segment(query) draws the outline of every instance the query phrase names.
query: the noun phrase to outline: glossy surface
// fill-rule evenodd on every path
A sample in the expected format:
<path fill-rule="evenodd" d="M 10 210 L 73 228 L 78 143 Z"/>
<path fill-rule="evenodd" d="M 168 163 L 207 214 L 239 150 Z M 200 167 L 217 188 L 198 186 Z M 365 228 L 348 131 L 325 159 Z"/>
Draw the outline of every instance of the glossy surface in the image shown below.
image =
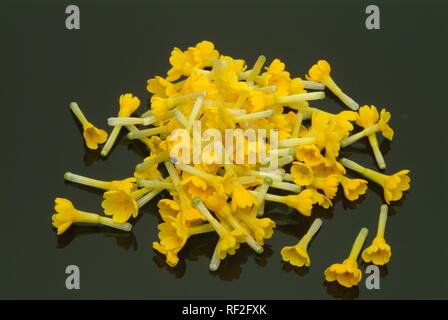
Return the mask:
<path fill-rule="evenodd" d="M 2 179 L 0 298 L 262 298 L 285 299 L 323 298 L 448 298 L 446 232 L 448 221 L 445 203 L 447 174 L 445 157 L 447 145 L 446 120 L 448 113 L 444 96 L 446 89 L 446 13 L 448 6 L 441 1 L 375 1 L 381 7 L 381 31 L 367 31 L 364 25 L 366 1 L 313 1 L 244 2 L 228 1 L 218 4 L 198 0 L 169 7 L 164 1 L 94 1 L 77 1 L 81 11 L 81 31 L 65 30 L 65 1 L 16 2 L 6 1 L 1 4 L 2 32 L 6 32 L 2 46 L 2 61 L 7 64 L 2 73 Z M 82 210 L 101 212 L 101 192 L 63 182 L 63 174 L 66 170 L 100 179 L 123 178 L 132 174 L 133 166 L 147 154 L 143 146 L 122 136 L 106 161 L 95 151 L 86 151 L 79 126 L 67 107 L 71 100 L 77 101 L 90 121 L 108 130 L 106 118 L 117 113 L 119 94 L 130 91 L 145 101 L 149 96 L 145 89 L 147 79 L 167 72 L 170 49 L 175 46 L 185 48 L 203 39 L 212 40 L 223 54 L 244 58 L 251 65 L 259 54 L 283 60 L 292 74 L 303 76 L 316 59 L 325 58 L 332 64 L 334 78 L 347 93 L 362 104 L 373 104 L 390 109 L 396 135 L 392 143 L 380 142 L 390 174 L 406 167 L 411 170 L 412 187 L 403 200 L 391 205 L 386 233 L 393 255 L 390 264 L 382 269 L 381 290 L 367 290 L 362 281 L 359 288 L 346 289 L 324 282 L 323 270 L 331 264 L 345 258 L 358 231 L 364 226 L 375 232 L 380 206 L 383 202 L 381 189 L 370 183 L 367 196 L 352 204 L 343 200 L 339 191 L 334 208 L 314 210 L 313 216 L 324 218 L 323 226 L 310 245 L 311 269 L 296 269 L 281 262 L 280 249 L 285 245 L 293 245 L 304 234 L 312 221 L 283 206 L 270 206 L 267 213 L 279 224 L 260 257 L 245 247 L 223 262 L 218 272 L 210 274 L 208 266 L 217 236 L 204 235 L 192 237 L 181 253 L 182 263 L 171 271 L 150 246 L 156 240 L 158 219 L 155 200 L 143 208 L 131 234 L 98 227 L 74 227 L 58 239 L 50 224 L 54 197 L 68 197 Z M 375 169 L 375 160 L 365 141 L 344 149 L 344 155 Z M 65 290 L 65 267 L 70 264 L 79 265 L 81 272 L 81 290 Z M 331 97 L 312 104 L 330 111 L 345 110 Z"/>

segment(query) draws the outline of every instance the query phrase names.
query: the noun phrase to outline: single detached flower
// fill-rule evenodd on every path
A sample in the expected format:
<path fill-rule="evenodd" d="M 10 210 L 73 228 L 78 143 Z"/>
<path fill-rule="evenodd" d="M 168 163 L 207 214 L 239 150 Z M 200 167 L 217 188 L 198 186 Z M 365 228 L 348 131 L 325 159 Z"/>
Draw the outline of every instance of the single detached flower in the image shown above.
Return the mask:
<path fill-rule="evenodd" d="M 90 149 L 94 150 L 98 149 L 98 145 L 104 143 L 107 139 L 107 132 L 101 129 L 96 128 L 94 125 L 87 120 L 80 108 L 76 102 L 71 102 L 70 107 L 72 111 L 83 126 L 83 135 L 86 145 Z"/>
<path fill-rule="evenodd" d="M 354 100 L 344 93 L 334 81 L 330 75 L 331 69 L 330 64 L 325 60 L 320 60 L 310 68 L 306 77 L 309 80 L 322 83 L 331 91 L 345 104 L 352 110 L 356 110 L 360 107 Z"/>
<path fill-rule="evenodd" d="M 368 229 L 362 228 L 357 237 L 353 245 L 352 249 L 348 258 L 343 261 L 343 263 L 337 263 L 332 265 L 326 269 L 324 273 L 326 281 L 330 282 L 337 281 L 341 285 L 348 288 L 358 285 L 362 277 L 362 273 L 358 266 L 357 260 L 360 252 L 368 234 Z"/>
<path fill-rule="evenodd" d="M 341 141 L 341 146 L 345 147 L 362 138 L 363 137 L 367 136 L 375 156 L 378 165 L 381 169 L 385 169 L 386 165 L 377 141 L 376 132 L 381 131 L 384 137 L 389 140 L 392 140 L 394 133 L 392 129 L 388 124 L 391 117 L 391 114 L 384 109 L 382 109 L 380 115 L 374 105 L 370 106 L 363 106 L 359 109 L 356 121 L 358 125 L 365 129 Z"/>
<path fill-rule="evenodd" d="M 347 199 L 351 201 L 355 201 L 356 200 L 362 195 L 366 193 L 367 189 L 367 181 L 363 179 L 351 179 L 341 175 L 340 178 L 340 182 L 343 188 L 344 194 Z"/>
<path fill-rule="evenodd" d="M 280 196 L 271 194 L 266 194 L 266 201 L 272 201 L 285 204 L 287 206 L 295 209 L 305 216 L 310 216 L 311 214 L 312 207 L 315 202 L 315 197 L 313 189 L 306 189 L 295 195 Z"/>
<path fill-rule="evenodd" d="M 340 161 L 344 166 L 350 169 L 355 171 L 383 187 L 384 197 L 387 203 L 390 204 L 391 201 L 397 201 L 401 199 L 404 191 L 410 190 L 410 179 L 409 175 L 410 170 L 402 170 L 392 175 L 386 175 L 364 167 L 346 158 L 342 158 Z"/>
<path fill-rule="evenodd" d="M 104 181 L 90 178 L 75 174 L 67 171 L 64 175 L 64 179 L 71 182 L 89 186 L 105 190 L 122 190 L 126 192 L 130 193 L 136 190 L 136 184 L 135 186 L 136 179 L 133 177 L 127 178 L 122 180 Z"/>
<path fill-rule="evenodd" d="M 304 266 L 309 267 L 311 262 L 307 251 L 308 245 L 312 238 L 317 232 L 320 228 L 322 224 L 322 219 L 316 218 L 313 222 L 307 233 L 303 237 L 295 246 L 287 246 L 283 247 L 281 251 L 282 259 L 287 262 L 295 266 L 300 267 Z"/>
<path fill-rule="evenodd" d="M 137 96 L 133 96 L 131 93 L 127 93 L 120 96 L 119 101 L 119 108 L 118 117 L 130 117 L 131 114 L 137 110 L 140 105 L 140 101 Z M 108 155 L 120 132 L 122 126 L 119 125 L 114 127 L 107 140 L 106 143 L 101 151 L 101 155 L 104 157 Z"/>
<path fill-rule="evenodd" d="M 384 204 L 381 208 L 379 219 L 377 234 L 373 240 L 370 246 L 364 249 L 362 253 L 362 259 L 367 263 L 371 262 L 376 265 L 383 265 L 389 262 L 392 254 L 390 245 L 386 243 L 384 236 L 388 213 L 388 206 Z"/>
<path fill-rule="evenodd" d="M 57 230 L 57 234 L 59 235 L 63 233 L 74 223 L 100 224 L 114 228 L 126 231 L 131 231 L 132 225 L 128 223 L 116 223 L 111 218 L 103 217 L 97 214 L 83 211 L 77 209 L 73 206 L 72 202 L 67 199 L 63 198 L 56 198 L 54 208 L 56 212 L 52 217 L 52 224 Z"/>

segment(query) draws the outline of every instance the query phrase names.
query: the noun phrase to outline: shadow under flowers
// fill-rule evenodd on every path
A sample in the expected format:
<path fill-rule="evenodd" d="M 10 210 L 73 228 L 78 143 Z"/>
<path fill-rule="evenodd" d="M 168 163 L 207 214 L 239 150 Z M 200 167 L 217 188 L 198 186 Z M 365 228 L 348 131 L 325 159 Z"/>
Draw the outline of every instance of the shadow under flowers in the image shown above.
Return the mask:
<path fill-rule="evenodd" d="M 358 286 L 350 287 L 352 288 L 347 288 L 343 286 L 336 282 L 330 282 L 324 281 L 323 286 L 327 288 L 326 289 L 327 293 L 334 298 L 339 299 L 347 300 L 351 300 L 355 299 L 359 297 L 359 290 Z"/>
<path fill-rule="evenodd" d="M 174 267 L 168 266 L 165 260 L 165 256 L 155 251 L 155 255 L 153 258 L 154 263 L 160 268 L 164 268 L 165 269 L 176 278 L 182 278 L 186 271 L 188 261 L 198 261 L 199 257 L 204 257 L 208 260 L 211 260 L 218 238 L 217 234 L 204 234 L 202 235 L 196 235 L 190 238 L 179 254 L 179 263 Z M 252 256 L 256 264 L 262 267 L 266 266 L 270 257 L 272 256 L 273 251 L 269 245 L 264 245 L 264 250 L 262 254 L 257 254 L 249 247 L 245 244 L 241 244 L 241 245 L 234 255 L 228 255 L 221 263 L 217 271 L 213 272 L 209 272 L 214 276 L 218 276 L 221 280 L 228 281 L 239 279 L 242 272 L 242 266 L 247 263 Z"/>
<path fill-rule="evenodd" d="M 96 234 L 102 234 L 108 238 L 115 238 L 117 246 L 126 250 L 133 249 L 135 252 L 138 248 L 138 246 L 136 238 L 133 232 L 128 232 L 117 230 L 112 230 L 105 227 L 99 226 L 81 226 L 73 225 L 65 232 L 61 235 L 57 236 L 57 248 L 61 249 L 66 247 L 73 242 L 75 238 Z"/>

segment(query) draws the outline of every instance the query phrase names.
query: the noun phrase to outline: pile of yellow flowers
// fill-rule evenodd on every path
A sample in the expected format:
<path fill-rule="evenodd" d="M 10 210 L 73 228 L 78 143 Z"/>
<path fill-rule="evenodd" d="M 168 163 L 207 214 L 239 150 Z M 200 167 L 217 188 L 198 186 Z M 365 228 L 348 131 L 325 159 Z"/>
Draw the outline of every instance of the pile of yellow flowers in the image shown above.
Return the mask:
<path fill-rule="evenodd" d="M 133 176 L 122 180 L 102 181 L 68 172 L 64 175 L 65 180 L 104 190 L 102 205 L 105 216 L 76 209 L 68 199 L 56 198 L 52 220 L 59 236 L 74 223 L 95 223 L 127 231 L 131 231 L 130 219 L 137 217 L 141 208 L 163 191 L 168 191 L 157 203 L 161 220 L 158 233 L 159 241 L 153 243 L 153 248 L 166 257 L 166 263 L 173 268 L 179 263 L 179 253 L 192 235 L 216 231 L 219 237 L 210 264 L 210 270 L 217 270 L 225 256 L 235 254 L 239 247 L 246 244 L 258 253 L 262 253 L 265 240 L 271 238 L 276 224 L 272 219 L 264 216 L 265 201 L 281 203 L 298 211 L 301 215 L 310 216 L 314 206 L 330 208 L 340 185 L 347 200 L 354 201 L 366 193 L 368 181 L 348 175 L 348 169 L 382 186 L 386 203 L 399 200 L 410 187 L 409 169 L 389 175 L 362 166 L 348 159 L 338 157 L 341 149 L 363 138 L 368 139 L 379 168 L 385 170 L 386 164 L 378 145 L 377 133 L 381 133 L 386 139 L 392 140 L 394 133 L 389 124 L 391 114 L 385 109 L 379 110 L 374 106 L 360 106 L 341 90 L 331 76 L 331 67 L 327 61 L 320 60 L 310 68 L 304 79 L 291 76 L 284 63 L 275 58 L 267 65 L 265 56 L 260 56 L 251 67 L 245 61 L 220 54 L 211 42 L 203 41 L 184 51 L 176 47 L 172 50 L 169 60 L 171 68 L 165 77 L 157 76 L 147 81 L 147 91 L 151 93 L 150 108 L 139 116 L 135 115 L 141 100 L 128 92 L 120 96 L 118 116 L 107 119 L 113 129 L 109 135 L 88 121 L 76 102 L 71 102 L 70 107 L 83 126 L 83 134 L 87 148 L 96 149 L 102 143 L 101 156 L 108 156 L 122 128 L 128 130 L 127 139 L 139 139 L 148 149 L 148 156 L 136 165 Z M 267 161 L 258 161 L 254 163 L 230 161 L 214 162 L 217 153 L 206 152 L 208 144 L 217 142 L 204 139 L 201 135 L 201 156 L 198 163 L 186 163 L 172 157 L 172 151 L 179 139 L 170 134 L 177 129 L 184 129 L 192 136 L 193 126 L 199 120 L 203 130 L 218 129 L 221 133 L 228 129 L 274 129 L 278 136 L 278 143 L 274 144 L 272 136 L 253 142 L 245 138 L 244 157 L 269 149 Z M 349 255 L 343 263 L 330 266 L 324 273 L 327 281 L 336 281 L 347 288 L 358 284 L 361 278 L 357 260 L 367 236 L 367 229 L 362 228 Z M 382 265 L 390 261 L 391 249 L 384 239 L 387 205 L 382 205 L 377 236 L 361 255 L 364 261 Z M 308 243 L 322 225 L 322 219 L 315 219 L 307 233 L 296 245 L 284 247 L 281 251 L 282 259 L 297 267 L 310 266 L 311 261 L 307 251 Z M 325 88 L 329 90 L 350 109 L 335 114 L 310 106 L 310 101 L 325 99 Z M 274 154 L 278 159 L 276 168 L 270 169 L 267 165 Z M 184 148 L 193 153 L 193 144 L 189 142 Z M 353 133 L 356 125 L 360 129 Z"/>

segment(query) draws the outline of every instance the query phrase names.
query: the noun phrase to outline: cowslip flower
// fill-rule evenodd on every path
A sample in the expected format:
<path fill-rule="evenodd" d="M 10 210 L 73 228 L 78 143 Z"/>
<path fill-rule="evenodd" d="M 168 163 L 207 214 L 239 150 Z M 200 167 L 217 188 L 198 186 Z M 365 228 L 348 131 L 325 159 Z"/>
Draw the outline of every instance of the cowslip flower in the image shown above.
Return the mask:
<path fill-rule="evenodd" d="M 131 193 L 121 190 L 111 190 L 104 193 L 103 197 L 104 199 L 101 205 L 103 208 L 106 215 L 112 216 L 113 221 L 117 223 L 123 223 L 127 221 L 132 217 L 137 217 L 139 209 L 136 199 L 136 192 Z"/>
<path fill-rule="evenodd" d="M 205 219 L 210 223 L 218 234 L 220 238 L 218 242 L 216 253 L 217 257 L 222 261 L 228 254 L 233 255 L 239 247 L 240 243 L 244 242 L 247 238 L 243 230 L 239 229 L 234 229 L 230 231 L 221 224 L 210 212 L 202 202 L 199 198 L 194 198 L 192 201 L 193 204 Z"/>
<path fill-rule="evenodd" d="M 215 192 L 213 194 L 206 198 L 204 203 L 208 209 L 212 210 L 217 216 L 221 221 L 225 221 L 234 229 L 242 231 L 245 235 L 245 242 L 257 253 L 263 253 L 263 248 L 256 242 L 260 242 L 254 238 L 248 230 L 242 226 L 240 222 L 236 217 L 230 208 L 229 204 L 227 202 L 227 198 Z"/>
<path fill-rule="evenodd" d="M 322 190 L 329 199 L 333 199 L 336 194 L 339 183 L 340 178 L 338 174 L 324 175 L 320 176 L 314 173 L 312 167 L 304 163 L 298 162 L 293 162 L 293 165 L 291 167 L 291 175 L 295 183 L 302 186 L 311 186 L 317 189 Z M 314 168 L 316 171 L 317 167 Z"/>
<path fill-rule="evenodd" d="M 152 248 L 166 256 L 166 263 L 171 267 L 175 267 L 179 261 L 178 254 L 185 245 L 189 237 L 194 235 L 214 231 L 210 224 L 204 224 L 193 226 L 188 226 L 182 219 L 180 215 L 176 217 L 172 216 L 163 216 L 164 222 L 158 225 L 159 233 L 158 232 L 159 242 L 153 242 Z"/>
<path fill-rule="evenodd" d="M 384 137 L 389 140 L 392 140 L 394 132 L 388 123 L 392 115 L 384 109 L 382 109 L 380 115 L 375 106 L 363 106 L 359 109 L 356 121 L 358 125 L 365 129 L 341 141 L 341 146 L 345 147 L 362 138 L 367 136 L 375 156 L 378 165 L 381 169 L 385 169 L 386 165 L 378 144 L 376 132 L 381 131 Z"/>
<path fill-rule="evenodd" d="M 331 67 L 329 63 L 325 60 L 320 60 L 310 68 L 307 75 L 306 74 L 306 79 L 322 83 L 331 91 L 345 104 L 352 110 L 357 110 L 359 107 L 358 103 L 357 103 L 340 89 L 340 88 L 334 81 L 330 75 Z"/>
<path fill-rule="evenodd" d="M 367 263 L 371 262 L 376 265 L 383 265 L 389 262 L 392 254 L 390 245 L 386 243 L 384 236 L 388 213 L 388 206 L 384 204 L 381 207 L 376 237 L 372 241 L 371 245 L 364 249 L 362 253 L 362 259 Z"/>
<path fill-rule="evenodd" d="M 164 163 L 179 198 L 180 214 L 184 220 L 190 223 L 193 222 L 199 222 L 203 221 L 203 218 L 199 211 L 194 207 L 192 206 L 190 198 L 186 192 L 181 182 L 181 179 L 179 175 L 171 161 L 165 161 Z"/>
<path fill-rule="evenodd" d="M 63 198 L 55 198 L 55 208 L 56 213 L 52 215 L 52 224 L 57 230 L 57 234 L 59 235 L 65 232 L 73 223 L 77 223 L 100 224 L 114 228 L 126 231 L 131 231 L 132 225 L 128 223 L 116 223 L 111 218 L 103 217 L 97 214 L 79 210 L 74 207 L 71 201 L 67 199 Z"/>
<path fill-rule="evenodd" d="M 364 167 L 360 165 L 355 162 L 345 158 L 342 158 L 340 161 L 344 166 L 359 173 L 360 174 L 383 187 L 384 197 L 388 205 L 392 201 L 397 201 L 401 199 L 404 191 L 410 190 L 410 182 L 411 180 L 408 174 L 409 174 L 410 170 L 402 170 L 392 175 L 386 175 Z"/>
<path fill-rule="evenodd" d="M 362 228 L 357 237 L 354 243 L 348 258 L 343 261 L 343 263 L 337 263 L 332 265 L 326 269 L 324 273 L 326 281 L 330 282 L 337 281 L 341 285 L 348 288 L 358 285 L 362 277 L 362 273 L 358 266 L 357 260 L 360 252 L 367 237 L 368 233 L 368 228 Z"/>
<path fill-rule="evenodd" d="M 129 117 L 132 113 L 136 111 L 140 105 L 140 101 L 138 97 L 134 96 L 130 93 L 126 93 L 121 95 L 119 99 L 119 108 L 118 117 Z M 121 130 L 122 126 L 114 126 L 110 135 L 101 151 L 101 156 L 106 157 L 109 153 L 119 134 Z"/>
<path fill-rule="evenodd" d="M 295 195 L 280 196 L 271 194 L 266 194 L 265 200 L 272 201 L 285 204 L 287 206 L 295 209 L 305 216 L 310 216 L 311 214 L 312 207 L 315 202 L 314 191 L 310 189 L 306 189 Z"/>
<path fill-rule="evenodd" d="M 136 190 L 136 184 L 135 186 L 136 179 L 133 177 L 127 178 L 122 180 L 104 181 L 90 178 L 75 174 L 67 171 L 64 175 L 64 179 L 71 182 L 93 187 L 96 188 L 106 190 L 122 190 L 126 192 L 130 193 Z"/>
<path fill-rule="evenodd" d="M 355 201 L 356 200 L 362 195 L 366 193 L 367 189 L 367 181 L 363 179 L 351 179 L 341 175 L 340 178 L 340 182 L 343 188 L 344 194 L 347 199 L 351 201 Z"/>
<path fill-rule="evenodd" d="M 302 267 L 304 266 L 309 267 L 311 263 L 307 250 L 310 241 L 320 228 L 322 224 L 322 219 L 316 218 L 313 222 L 308 231 L 296 245 L 292 246 L 286 246 L 282 248 L 281 253 L 282 259 L 286 262 L 288 262 L 293 265 L 298 267 Z"/>
<path fill-rule="evenodd" d="M 83 126 L 83 135 L 86 145 L 90 149 L 94 150 L 98 149 L 98 145 L 104 143 L 107 139 L 107 132 L 101 129 L 96 128 L 93 124 L 88 121 L 85 116 L 76 102 L 71 102 L 70 105 L 71 110 Z"/>

